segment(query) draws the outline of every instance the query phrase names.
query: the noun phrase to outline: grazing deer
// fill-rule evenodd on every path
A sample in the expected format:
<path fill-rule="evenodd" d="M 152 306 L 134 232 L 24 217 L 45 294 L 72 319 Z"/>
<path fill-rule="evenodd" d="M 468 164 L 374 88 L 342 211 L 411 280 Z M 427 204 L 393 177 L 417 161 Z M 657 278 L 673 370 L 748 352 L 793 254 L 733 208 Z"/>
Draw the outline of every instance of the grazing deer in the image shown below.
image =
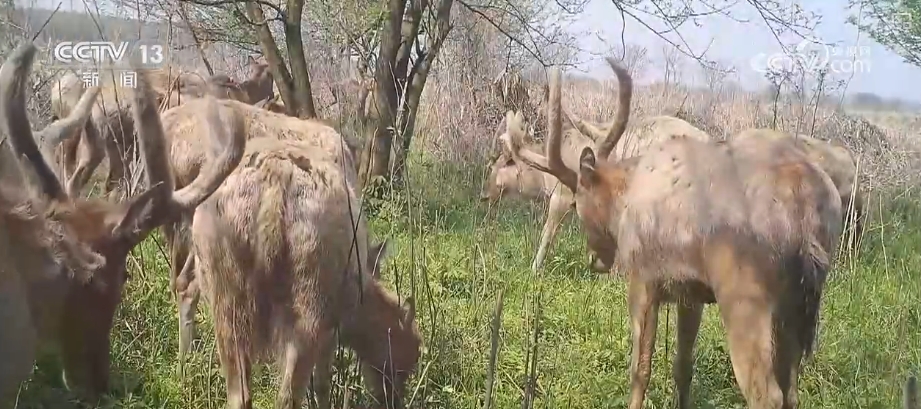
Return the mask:
<path fill-rule="evenodd" d="M 62 147 L 60 173 L 73 175 L 68 183 L 69 194 L 77 195 L 90 178 L 93 169 L 97 168 L 104 157 L 108 158 L 109 171 L 106 180 L 106 192 L 113 189 L 125 178 L 135 146 L 133 125 L 129 106 L 126 102 L 126 89 L 116 83 L 115 78 L 103 76 L 101 82 L 102 96 L 94 108 L 91 120 L 96 129 L 95 138 L 83 133 L 77 138 L 70 138 Z M 233 99 L 249 103 L 258 101 L 271 93 L 272 79 L 264 64 L 254 64 L 251 78 L 239 84 L 223 73 L 204 78 L 192 72 L 184 72 L 175 67 L 139 70 L 137 76 L 146 76 L 152 87 L 162 110 L 177 106 L 189 100 L 209 95 L 219 98 Z M 52 108 L 53 118 L 67 116 L 82 92 L 81 83 L 73 73 L 68 73 L 52 86 Z M 268 94 L 264 91 L 268 83 Z"/>
<path fill-rule="evenodd" d="M 337 154 L 344 140 L 351 154 L 355 156 L 360 152 L 359 141 L 341 134 L 321 120 L 306 120 L 267 111 L 241 102 L 230 100 L 218 100 L 218 109 L 223 117 L 238 117 L 243 121 L 246 140 L 261 137 L 273 137 L 278 139 L 303 141 L 330 155 Z M 209 130 L 197 118 L 205 107 L 205 100 L 191 100 L 181 105 L 170 109 L 162 114 L 163 127 L 171 142 L 169 158 L 175 184 L 178 188 L 185 186 L 195 179 L 206 162 L 207 147 L 202 136 Z M 194 263 L 189 257 L 190 245 L 188 231 L 192 215 L 190 211 L 175 222 L 164 226 L 164 235 L 170 250 L 171 286 L 177 297 L 180 321 L 180 360 L 185 356 L 195 335 L 195 316 L 199 294 L 198 287 L 194 280 Z"/>
<path fill-rule="evenodd" d="M 55 342 L 60 349 L 66 385 L 84 393 L 93 400 L 108 389 L 110 335 L 115 311 L 122 298 L 122 289 L 127 279 L 126 260 L 130 251 L 154 229 L 193 209 L 213 192 L 239 163 L 246 144 L 240 129 L 227 130 L 219 117 L 212 99 L 201 120 L 207 122 L 214 158 L 194 181 L 184 188 L 174 192 L 164 137 L 155 98 L 147 79 L 142 76 L 132 97 L 133 112 L 147 177 L 148 190 L 122 202 L 69 196 L 36 145 L 25 108 L 26 87 L 36 51 L 34 44 L 27 43 L 18 47 L 0 68 L 0 131 L 7 136 L 13 154 L 34 176 L 40 188 L 36 199 L 51 225 L 58 225 L 75 240 L 101 256 L 90 283 L 61 278 L 35 282 L 26 291 L 35 325 L 39 329 L 39 338 Z M 20 262 L 34 271 L 39 268 L 55 269 L 48 258 L 22 258 L 24 250 L 16 253 Z M 93 127 L 86 126 L 87 132 L 92 133 Z"/>
<path fill-rule="evenodd" d="M 412 302 L 405 307 L 377 279 L 385 248 L 369 245 L 367 224 L 361 213 L 354 158 L 341 138 L 337 153 L 317 148 L 315 142 L 268 137 L 249 140 L 243 163 L 212 196 L 195 211 L 191 231 L 197 277 L 212 311 L 216 341 L 227 386 L 229 408 L 251 408 L 250 378 L 252 365 L 262 360 L 277 358 L 282 374 L 275 408 L 299 408 L 316 362 L 329 360 L 337 329 L 341 341 L 356 351 L 363 364 L 363 374 L 376 399 L 392 407 L 402 407 L 404 383 L 415 368 L 420 354 L 421 336 L 415 323 Z M 328 408 L 328 394 L 319 400 Z"/>
<path fill-rule="evenodd" d="M 0 138 L 0 329 L 0 409 L 13 408 L 21 382 L 27 379 L 32 371 L 40 337 L 47 342 L 67 342 L 67 338 L 57 339 L 50 333 L 58 323 L 62 313 L 59 299 L 48 296 L 71 285 L 87 285 L 105 260 L 77 238 L 70 226 L 49 216 L 51 203 L 35 195 L 35 179 L 22 170 L 15 155 L 11 150 L 5 135 Z M 87 117 L 76 110 L 70 117 L 54 122 L 35 135 L 54 139 L 72 133 L 72 127 L 80 127 Z M 0 95 L 9 95 L 8 85 L 11 67 L 5 64 L 0 70 Z M 4 100 L 0 109 L 7 113 L 12 106 Z M 87 91 L 85 99 L 95 95 L 94 91 Z"/>
<path fill-rule="evenodd" d="M 483 186 L 480 196 L 480 201 L 487 201 L 492 205 L 508 192 L 534 200 L 549 198 L 549 205 L 538 248 L 532 264 L 532 271 L 536 273 L 541 266 L 563 220 L 575 203 L 572 191 L 556 179 L 553 175 L 541 172 L 522 163 L 517 162 L 509 152 L 502 150 L 499 156 L 490 166 L 490 172 Z M 644 153 L 651 146 L 675 134 L 683 134 L 703 141 L 710 140 L 707 134 L 683 120 L 668 116 L 653 116 L 637 122 L 628 127 L 623 138 L 616 147 L 616 157 L 623 159 Z M 561 145 L 561 154 L 567 166 L 576 166 L 579 154 L 584 148 L 594 145 L 595 141 L 603 139 L 606 134 L 601 127 L 567 114 L 570 127 L 564 130 Z M 590 264 L 595 271 L 603 272 L 611 269 L 593 255 Z M 543 148 L 539 142 L 528 140 L 523 149 L 533 152 L 542 152 Z M 499 139 L 505 137 L 502 133 L 496 132 Z"/>
<path fill-rule="evenodd" d="M 842 235 L 847 249 L 855 249 L 862 234 L 866 216 L 867 202 L 857 182 L 857 164 L 853 154 L 846 146 L 833 142 L 828 142 L 803 134 L 794 135 L 770 129 L 748 129 L 736 135 L 731 139 L 737 139 L 753 137 L 780 139 L 789 139 L 828 174 L 834 183 L 839 194 L 843 213 L 843 223 L 846 233 Z"/>
<path fill-rule="evenodd" d="M 596 148 L 583 148 L 577 170 L 568 167 L 561 155 L 560 70 L 552 72 L 547 156 L 521 148 L 522 130 L 520 115 L 509 112 L 506 146 L 522 162 L 554 176 L 575 192 L 576 208 L 591 247 L 607 265 L 618 264 L 628 277 L 628 300 L 633 338 L 629 409 L 642 409 L 650 373 L 660 303 L 672 302 L 678 305 L 678 348 L 673 371 L 680 409 L 689 407 L 694 348 L 704 303 L 717 303 L 728 335 L 730 356 L 738 385 L 751 408 L 795 408 L 797 404 L 797 379 L 802 358 L 811 355 L 822 291 L 841 228 L 841 208 L 837 190 L 829 177 L 790 141 L 752 138 L 715 143 L 677 135 L 652 147 L 643 155 L 620 161 L 609 156 L 627 127 L 633 81 L 625 69 L 608 59 L 621 84 L 618 112 L 606 138 Z"/>

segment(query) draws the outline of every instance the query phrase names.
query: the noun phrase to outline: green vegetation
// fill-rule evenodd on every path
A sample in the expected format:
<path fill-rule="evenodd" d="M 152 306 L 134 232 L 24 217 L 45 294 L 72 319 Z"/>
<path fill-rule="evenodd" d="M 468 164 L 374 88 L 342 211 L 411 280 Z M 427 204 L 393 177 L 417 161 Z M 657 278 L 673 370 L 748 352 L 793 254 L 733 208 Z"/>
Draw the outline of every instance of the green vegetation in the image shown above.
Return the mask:
<path fill-rule="evenodd" d="M 443 165 L 415 162 L 411 168 L 409 211 L 394 208 L 399 199 L 377 208 L 372 217 L 375 235 L 395 240 L 385 276 L 405 297 L 415 285 L 419 317 L 427 347 L 410 389 L 418 387 L 413 406 L 432 408 L 480 408 L 484 397 L 490 346 L 490 322 L 498 294 L 504 289 L 504 308 L 493 408 L 519 408 L 526 377 L 526 357 L 533 331 L 533 306 L 538 294 L 541 304 L 536 408 L 624 408 L 627 395 L 630 337 L 623 280 L 600 278 L 587 271 L 583 236 L 574 222 L 566 223 L 540 277 L 532 276 L 530 267 L 545 209 L 506 201 L 487 216 L 485 206 L 475 200 L 482 169 L 448 169 Z M 896 408 L 906 373 L 921 368 L 921 227 L 921 200 L 916 193 L 885 202 L 874 216 L 857 262 L 842 261 L 833 273 L 824 296 L 819 348 L 814 360 L 806 366 L 800 382 L 801 408 Z M 188 364 L 184 381 L 179 375 L 177 319 L 168 284 L 166 261 L 152 237 L 135 251 L 136 261 L 114 331 L 112 393 L 100 406 L 110 408 L 221 408 L 225 399 L 206 303 L 201 303 L 201 340 Z M 708 306 L 698 344 L 695 378 L 692 392 L 698 408 L 745 407 L 735 383 L 717 308 Z M 647 408 L 663 408 L 672 406 L 670 368 L 674 347 L 674 309 L 663 308 Z M 20 408 L 50 408 L 69 407 L 58 376 L 52 376 L 53 363 L 43 362 L 22 393 Z M 259 408 L 273 406 L 275 370 L 255 370 L 255 400 Z M 356 385 L 354 365 L 349 370 L 348 382 Z"/>
<path fill-rule="evenodd" d="M 859 11 L 860 15 L 849 18 L 850 22 L 869 34 L 877 42 L 883 45 L 904 58 L 907 62 L 921 67 L 921 1 L 915 0 L 852 0 L 851 2 L 860 4 Z"/>

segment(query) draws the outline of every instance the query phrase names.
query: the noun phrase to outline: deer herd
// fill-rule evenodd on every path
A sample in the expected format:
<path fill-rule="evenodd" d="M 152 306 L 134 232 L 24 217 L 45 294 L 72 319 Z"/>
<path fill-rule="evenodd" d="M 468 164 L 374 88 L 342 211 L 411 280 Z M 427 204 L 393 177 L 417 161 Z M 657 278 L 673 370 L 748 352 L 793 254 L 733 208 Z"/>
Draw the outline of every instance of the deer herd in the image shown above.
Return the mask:
<path fill-rule="evenodd" d="M 206 78 L 166 69 L 140 71 L 134 90 L 107 84 L 84 89 L 74 75 L 65 75 L 52 88 L 52 123 L 42 130 L 32 130 L 25 107 L 36 47 L 28 42 L 11 53 L 0 69 L 0 339 L 0 409 L 16 406 L 20 385 L 30 377 L 37 354 L 49 347 L 59 356 L 66 386 L 87 401 L 98 399 L 109 388 L 110 332 L 128 275 L 126 264 L 130 251 L 160 226 L 169 247 L 170 281 L 179 308 L 180 360 L 185 356 L 195 335 L 195 313 L 202 293 L 213 317 L 215 338 L 230 408 L 252 408 L 252 365 L 275 359 L 281 372 L 276 408 L 299 408 L 312 376 L 320 408 L 330 408 L 331 359 L 339 342 L 355 351 L 361 363 L 366 388 L 385 407 L 404 407 L 407 380 L 418 367 L 422 342 L 412 297 L 402 299 L 379 281 L 389 243 L 374 240 L 362 211 L 358 178 L 359 142 L 322 121 L 285 116 L 266 65 L 251 61 L 252 77 L 240 83 L 221 73 Z M 859 235 L 867 207 L 856 180 L 856 159 L 844 145 L 759 128 L 720 142 L 679 118 L 660 116 L 631 120 L 632 78 L 614 60 L 607 60 L 620 82 L 616 116 L 611 123 L 593 123 L 564 112 L 561 106 L 561 74 L 557 68 L 550 73 L 546 146 L 532 141 L 521 113 L 509 112 L 498 135 L 503 151 L 492 165 L 480 199 L 494 202 L 507 193 L 549 199 L 549 209 L 532 269 L 537 273 L 565 215 L 574 206 L 594 258 L 593 269 L 621 272 L 627 281 L 632 340 L 629 409 L 641 409 L 650 379 L 659 307 L 669 302 L 677 305 L 677 354 L 673 370 L 679 408 L 689 408 L 695 345 L 704 304 L 716 303 L 727 333 L 732 369 L 750 408 L 797 408 L 797 380 L 802 361 L 815 351 L 821 297 L 846 225 Z M 105 156 L 110 168 L 103 198 L 82 198 L 82 191 Z M 125 159 L 135 150 L 140 158 L 141 192 L 122 195 L 132 162 Z M 904 408 L 918 409 L 914 377 L 905 386 Z"/>

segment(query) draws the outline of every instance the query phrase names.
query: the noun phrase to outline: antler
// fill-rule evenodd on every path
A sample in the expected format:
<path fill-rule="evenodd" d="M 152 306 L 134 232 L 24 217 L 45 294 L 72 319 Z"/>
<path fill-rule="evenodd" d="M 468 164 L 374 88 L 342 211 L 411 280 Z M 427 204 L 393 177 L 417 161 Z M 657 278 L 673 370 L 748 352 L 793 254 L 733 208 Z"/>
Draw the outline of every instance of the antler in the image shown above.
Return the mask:
<path fill-rule="evenodd" d="M 44 129 L 34 134 L 41 145 L 41 149 L 48 154 L 61 143 L 65 140 L 75 135 L 84 126 L 92 111 L 93 105 L 100 91 L 100 87 L 91 87 L 85 91 L 76 105 L 68 117 L 53 122 Z"/>
<path fill-rule="evenodd" d="M 632 79 L 628 71 L 622 67 L 612 57 L 607 57 L 606 60 L 618 78 L 619 86 L 617 114 L 614 122 L 608 132 L 607 136 L 597 149 L 599 158 L 607 159 L 624 133 L 626 128 L 629 117 L 632 94 Z"/>
<path fill-rule="evenodd" d="M 240 162 L 245 148 L 245 135 L 242 120 L 239 116 L 232 116 L 229 133 L 222 121 L 217 100 L 211 96 L 206 96 L 208 110 L 206 114 L 209 134 L 212 145 L 224 148 L 194 182 L 179 191 L 173 192 L 173 181 L 163 127 L 154 103 L 153 92 L 149 83 L 141 80 L 134 95 L 134 117 L 144 152 L 145 167 L 147 171 L 149 186 L 162 185 L 172 195 L 165 198 L 179 207 L 187 210 L 195 208 L 210 195 Z"/>
<path fill-rule="evenodd" d="M 138 238 L 145 237 L 149 231 L 170 220 L 179 212 L 186 212 L 194 209 L 211 195 L 237 166 L 241 160 L 245 149 L 245 128 L 241 117 L 233 115 L 228 122 L 230 126 L 229 132 L 222 120 L 218 102 L 213 96 L 206 96 L 207 106 L 206 118 L 209 139 L 216 152 L 196 179 L 183 189 L 174 192 L 174 182 L 169 160 L 165 134 L 157 108 L 155 95 L 147 78 L 140 76 L 133 97 L 133 114 L 147 177 L 148 190 L 132 199 L 132 204 L 122 222 L 115 228 L 129 234 L 135 234 Z M 148 202 L 151 206 L 146 213 L 140 213 L 146 210 Z"/>
<path fill-rule="evenodd" d="M 0 129 L 9 137 L 9 141 L 16 156 L 32 164 L 43 194 L 52 200 L 64 200 L 68 197 L 59 181 L 36 144 L 28 119 L 25 104 L 25 88 L 34 60 L 37 48 L 30 42 L 18 46 L 0 68 Z"/>
<path fill-rule="evenodd" d="M 548 136 L 546 148 L 547 156 L 522 148 L 522 142 L 524 138 L 524 132 L 522 128 L 523 119 L 520 113 L 515 114 L 510 111 L 507 115 L 507 132 L 502 138 L 515 160 L 519 160 L 536 169 L 552 175 L 573 191 L 575 191 L 577 180 L 576 172 L 567 167 L 563 161 L 560 152 L 562 141 L 561 96 L 561 72 L 557 67 L 551 71 L 548 111 Z"/>

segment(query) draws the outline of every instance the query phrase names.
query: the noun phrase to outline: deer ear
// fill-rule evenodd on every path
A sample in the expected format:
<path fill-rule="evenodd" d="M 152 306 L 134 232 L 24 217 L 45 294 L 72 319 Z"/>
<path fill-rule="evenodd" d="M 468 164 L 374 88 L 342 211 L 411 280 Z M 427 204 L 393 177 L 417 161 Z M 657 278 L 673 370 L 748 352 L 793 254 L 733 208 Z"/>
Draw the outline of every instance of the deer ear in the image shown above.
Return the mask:
<path fill-rule="evenodd" d="M 416 310 L 415 305 L 415 301 L 413 297 L 409 295 L 404 301 L 403 305 L 403 309 L 404 313 L 403 320 L 404 325 L 408 325 L 412 323 L 415 319 Z"/>
<path fill-rule="evenodd" d="M 588 187 L 594 184 L 597 179 L 596 166 L 596 157 L 592 147 L 585 147 L 580 155 L 579 168 L 579 182 L 584 186 Z"/>

